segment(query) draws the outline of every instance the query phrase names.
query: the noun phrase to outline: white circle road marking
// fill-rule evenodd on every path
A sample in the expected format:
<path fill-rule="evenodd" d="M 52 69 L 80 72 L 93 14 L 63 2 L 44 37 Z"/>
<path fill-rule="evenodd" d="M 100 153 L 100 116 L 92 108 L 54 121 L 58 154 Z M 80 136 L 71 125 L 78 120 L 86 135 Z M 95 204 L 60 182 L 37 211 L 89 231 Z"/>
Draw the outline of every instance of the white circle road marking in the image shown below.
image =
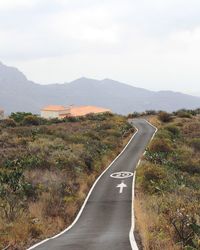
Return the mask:
<path fill-rule="evenodd" d="M 128 178 L 133 176 L 133 173 L 124 171 L 122 171 L 120 172 L 112 173 L 110 176 L 110 177 L 120 179 Z"/>

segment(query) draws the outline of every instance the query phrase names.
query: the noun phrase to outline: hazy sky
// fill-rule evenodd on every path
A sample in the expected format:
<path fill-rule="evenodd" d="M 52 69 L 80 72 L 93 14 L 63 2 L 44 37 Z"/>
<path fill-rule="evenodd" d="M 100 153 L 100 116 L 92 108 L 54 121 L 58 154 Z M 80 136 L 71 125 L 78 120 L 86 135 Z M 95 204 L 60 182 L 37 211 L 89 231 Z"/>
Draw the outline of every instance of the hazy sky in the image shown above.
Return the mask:
<path fill-rule="evenodd" d="M 128 83 L 133 85 L 155 90 L 168 89 L 200 94 L 200 0 L 194 0 L 65 0 L 0 0 L 0 61 L 8 65 L 16 66 L 25 73 L 28 78 L 39 83 L 67 82 L 83 76 L 97 79 L 110 78 Z"/>

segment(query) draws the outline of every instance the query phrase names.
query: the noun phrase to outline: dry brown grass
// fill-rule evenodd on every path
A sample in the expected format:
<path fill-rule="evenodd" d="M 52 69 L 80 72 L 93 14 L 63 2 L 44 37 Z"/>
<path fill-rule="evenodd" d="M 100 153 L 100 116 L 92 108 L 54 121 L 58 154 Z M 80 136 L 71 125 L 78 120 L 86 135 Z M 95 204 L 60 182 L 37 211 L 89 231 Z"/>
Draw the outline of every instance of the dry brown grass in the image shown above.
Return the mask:
<path fill-rule="evenodd" d="M 1 222 L 3 227 L 4 227 L 3 232 L 4 230 L 4 237 L 0 238 L 2 242 L 1 242 L 3 246 L 10 245 L 9 250 L 16 250 L 21 249 L 19 250 L 25 249 L 24 246 L 28 241 L 28 240 L 30 233 L 30 224 L 27 223 L 27 219 L 29 219 L 25 216 L 22 217 L 17 219 L 14 224 L 5 224 L 5 222 L 3 221 Z"/>
<path fill-rule="evenodd" d="M 54 171 L 45 169 L 44 170 L 40 169 L 32 169 L 34 170 L 29 170 L 24 172 L 24 175 L 26 179 L 28 182 L 32 182 L 33 185 L 38 185 L 42 183 L 42 185 L 47 186 L 48 186 L 53 183 L 61 183 L 66 180 L 67 177 L 66 174 L 55 169 Z"/>
<path fill-rule="evenodd" d="M 147 119 L 150 123 L 158 128 L 160 128 L 162 126 L 162 122 L 159 120 L 157 116 L 148 116 Z"/>
<path fill-rule="evenodd" d="M 170 236 L 170 230 L 168 235 L 163 234 L 162 229 L 163 228 L 160 228 L 161 223 L 166 224 L 165 223 L 164 221 L 161 222 L 159 216 L 155 212 L 152 208 L 151 210 L 152 201 L 156 203 L 156 201 L 148 200 L 147 197 L 146 197 L 142 195 L 136 194 L 134 205 L 135 209 L 136 221 L 136 227 L 139 232 L 140 237 L 142 242 L 142 246 L 141 249 L 146 250 L 178 250 L 182 249 L 179 246 L 175 245 Z M 154 235 L 156 231 L 157 235 Z"/>

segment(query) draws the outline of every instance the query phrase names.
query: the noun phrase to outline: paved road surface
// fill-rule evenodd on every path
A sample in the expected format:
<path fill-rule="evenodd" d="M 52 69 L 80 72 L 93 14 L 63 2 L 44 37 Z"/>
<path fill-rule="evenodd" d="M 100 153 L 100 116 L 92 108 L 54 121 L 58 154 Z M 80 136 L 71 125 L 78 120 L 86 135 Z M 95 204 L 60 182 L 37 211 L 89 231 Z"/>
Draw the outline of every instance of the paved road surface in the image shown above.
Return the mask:
<path fill-rule="evenodd" d="M 47 241 L 33 249 L 40 250 L 131 250 L 131 247 L 129 237 L 129 233 L 131 226 L 132 186 L 132 177 L 123 179 L 111 178 L 110 175 L 115 172 L 124 171 L 133 172 L 137 164 L 139 159 L 144 151 L 147 144 L 155 131 L 155 129 L 144 120 L 137 119 L 132 122 L 138 128 L 138 132 L 133 139 L 124 152 L 112 165 L 99 180 L 94 188 L 84 209 L 77 223 L 68 231 L 57 238 Z"/>

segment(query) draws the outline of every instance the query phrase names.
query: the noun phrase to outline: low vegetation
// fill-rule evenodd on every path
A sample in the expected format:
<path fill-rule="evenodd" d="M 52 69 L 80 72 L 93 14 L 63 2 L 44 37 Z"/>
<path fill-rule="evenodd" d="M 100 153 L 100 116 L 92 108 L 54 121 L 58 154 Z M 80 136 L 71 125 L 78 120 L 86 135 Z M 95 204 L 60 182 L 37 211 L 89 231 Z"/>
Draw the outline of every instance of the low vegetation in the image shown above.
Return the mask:
<path fill-rule="evenodd" d="M 136 205 L 135 205 L 137 221 L 137 226 L 142 242 L 142 249 L 155 250 L 181 250 L 179 249 L 191 250 L 200 249 L 200 138 L 200 117 L 197 111 L 187 111 L 183 110 L 172 114 L 164 114 L 158 113 L 156 124 L 160 127 L 154 139 L 150 144 L 140 166 L 137 171 L 136 188 Z M 162 119 L 170 116 L 170 119 Z M 155 122 L 155 116 L 152 120 Z"/>
<path fill-rule="evenodd" d="M 128 118 L 134 118 L 148 116 L 156 116 L 157 114 L 157 118 L 163 122 L 168 122 L 173 119 L 173 115 L 174 116 L 185 118 L 191 118 L 193 116 L 199 115 L 200 113 L 200 108 L 193 110 L 183 109 L 176 111 L 172 113 L 169 113 L 161 110 L 155 111 L 157 110 L 147 110 L 143 112 L 139 113 L 140 112 L 135 112 L 128 114 Z"/>
<path fill-rule="evenodd" d="M 134 130 L 124 117 L 110 114 L 94 115 L 89 115 L 83 118 L 70 118 L 60 121 L 56 119 L 49 121 L 40 118 L 29 113 L 13 113 L 10 118 L 1 122 L 0 127 L 0 228 L 0 249 L 6 248 L 8 245 L 11 250 L 25 249 L 29 246 L 45 238 L 53 235 L 66 227 L 71 223 L 78 211 L 86 195 L 94 180 L 100 173 L 120 151 Z"/>

